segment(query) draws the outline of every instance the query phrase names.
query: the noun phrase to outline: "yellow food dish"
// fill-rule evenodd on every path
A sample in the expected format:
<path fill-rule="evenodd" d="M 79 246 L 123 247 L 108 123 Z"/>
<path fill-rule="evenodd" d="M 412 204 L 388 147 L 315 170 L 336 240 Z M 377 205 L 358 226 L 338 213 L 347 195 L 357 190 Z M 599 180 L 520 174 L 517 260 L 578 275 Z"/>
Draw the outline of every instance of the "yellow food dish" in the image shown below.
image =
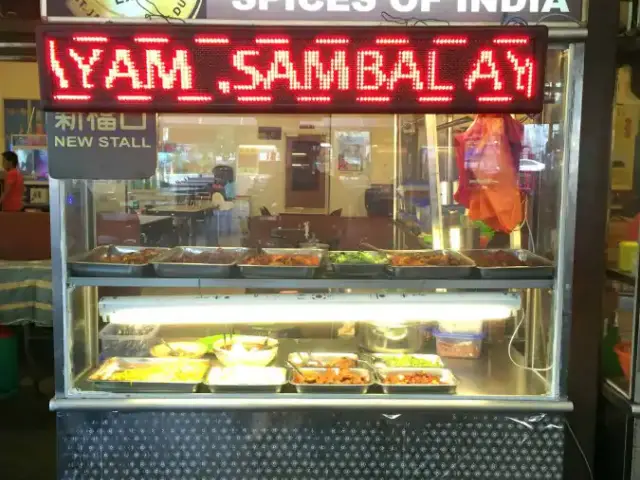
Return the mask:
<path fill-rule="evenodd" d="M 125 382 L 130 383 L 135 382 L 156 383 L 198 383 L 203 379 L 208 369 L 207 363 L 179 362 L 173 363 L 153 364 L 145 365 L 117 365 L 116 368 L 107 368 L 98 372 L 92 376 L 91 380 L 96 381 Z"/>

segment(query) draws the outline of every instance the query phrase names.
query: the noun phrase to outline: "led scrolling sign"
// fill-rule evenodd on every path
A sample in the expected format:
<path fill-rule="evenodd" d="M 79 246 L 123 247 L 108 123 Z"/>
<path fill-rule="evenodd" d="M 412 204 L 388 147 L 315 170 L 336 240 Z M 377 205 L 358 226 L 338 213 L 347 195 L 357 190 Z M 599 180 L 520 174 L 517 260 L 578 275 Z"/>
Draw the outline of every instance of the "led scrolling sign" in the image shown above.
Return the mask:
<path fill-rule="evenodd" d="M 452 112 L 538 112 L 542 110 L 547 27 L 432 27 L 396 28 L 365 27 L 345 28 L 312 27 L 244 28 L 171 26 L 166 34 L 157 27 L 105 26 L 44 26 L 37 33 L 42 99 L 47 110 L 127 111 L 170 112 L 177 111 L 214 112 L 254 111 L 259 112 L 408 112 L 419 113 Z"/>

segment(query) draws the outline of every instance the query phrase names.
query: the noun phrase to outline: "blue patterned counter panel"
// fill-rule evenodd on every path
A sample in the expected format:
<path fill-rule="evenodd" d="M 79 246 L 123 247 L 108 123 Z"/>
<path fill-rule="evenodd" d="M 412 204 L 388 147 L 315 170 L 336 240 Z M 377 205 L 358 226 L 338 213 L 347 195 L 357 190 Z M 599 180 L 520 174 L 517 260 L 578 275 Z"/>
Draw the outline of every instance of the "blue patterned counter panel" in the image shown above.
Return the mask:
<path fill-rule="evenodd" d="M 563 416 L 552 415 L 448 414 L 408 414 L 384 416 L 376 412 L 294 411 L 286 412 L 212 411 L 94 412 L 58 412 L 58 455 L 59 480 L 325 480 L 492 479 L 562 480 L 564 441 Z"/>

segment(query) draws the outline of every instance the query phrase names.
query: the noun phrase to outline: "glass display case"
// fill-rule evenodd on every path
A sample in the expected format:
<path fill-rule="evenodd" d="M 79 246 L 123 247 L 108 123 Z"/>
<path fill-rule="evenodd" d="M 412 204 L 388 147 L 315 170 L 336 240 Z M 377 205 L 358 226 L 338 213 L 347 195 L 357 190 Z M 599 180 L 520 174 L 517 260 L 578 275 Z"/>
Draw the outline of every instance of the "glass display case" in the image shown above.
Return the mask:
<path fill-rule="evenodd" d="M 572 410 L 566 394 L 566 350 L 575 212 L 576 129 L 579 125 L 583 45 L 553 42 L 546 56 L 545 103 L 541 114 L 375 114 L 291 113 L 158 114 L 157 172 L 148 180 L 50 180 L 55 255 L 58 375 L 52 407 L 60 412 L 62 470 L 65 475 L 97 469 L 98 476 L 123 475 L 141 479 L 146 469 L 111 457 L 105 467 L 89 452 L 86 467 L 73 463 L 74 453 L 95 442 L 138 451 L 145 445 L 190 452 L 166 468 L 150 457 L 157 471 L 203 478 L 223 468 L 228 478 L 249 478 L 253 463 L 244 450 L 272 444 L 273 453 L 260 452 L 254 478 L 276 478 L 280 469 L 295 469 L 299 478 L 316 478 L 311 471 L 365 478 L 389 478 L 408 467 L 416 479 L 452 468 L 469 472 L 478 461 L 484 478 L 494 478 L 495 469 L 562 476 L 563 413 Z M 491 438 L 501 429 L 539 459 L 520 462 Z M 348 454 L 356 448 L 377 459 L 349 464 Z M 495 447 L 500 453 L 496 465 L 473 459 Z M 429 436 L 441 438 L 449 447 L 441 456 Z M 143 226 L 163 222 L 152 241 Z M 428 455 L 402 443 L 428 444 Z M 213 442 L 219 453 L 205 452 Z M 453 442 L 457 431 L 467 440 Z"/>

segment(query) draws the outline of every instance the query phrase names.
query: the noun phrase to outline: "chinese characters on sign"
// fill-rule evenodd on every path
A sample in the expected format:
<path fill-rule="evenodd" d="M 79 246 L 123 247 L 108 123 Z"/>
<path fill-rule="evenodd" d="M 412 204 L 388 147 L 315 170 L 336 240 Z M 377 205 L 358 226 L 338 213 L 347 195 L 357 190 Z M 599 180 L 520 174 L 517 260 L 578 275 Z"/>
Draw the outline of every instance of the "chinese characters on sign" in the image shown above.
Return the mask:
<path fill-rule="evenodd" d="M 84 113 L 56 112 L 47 114 L 46 120 L 49 149 L 50 175 L 54 178 L 105 179 L 128 179 L 147 178 L 154 173 L 156 162 L 156 131 L 155 116 L 143 113 Z"/>

